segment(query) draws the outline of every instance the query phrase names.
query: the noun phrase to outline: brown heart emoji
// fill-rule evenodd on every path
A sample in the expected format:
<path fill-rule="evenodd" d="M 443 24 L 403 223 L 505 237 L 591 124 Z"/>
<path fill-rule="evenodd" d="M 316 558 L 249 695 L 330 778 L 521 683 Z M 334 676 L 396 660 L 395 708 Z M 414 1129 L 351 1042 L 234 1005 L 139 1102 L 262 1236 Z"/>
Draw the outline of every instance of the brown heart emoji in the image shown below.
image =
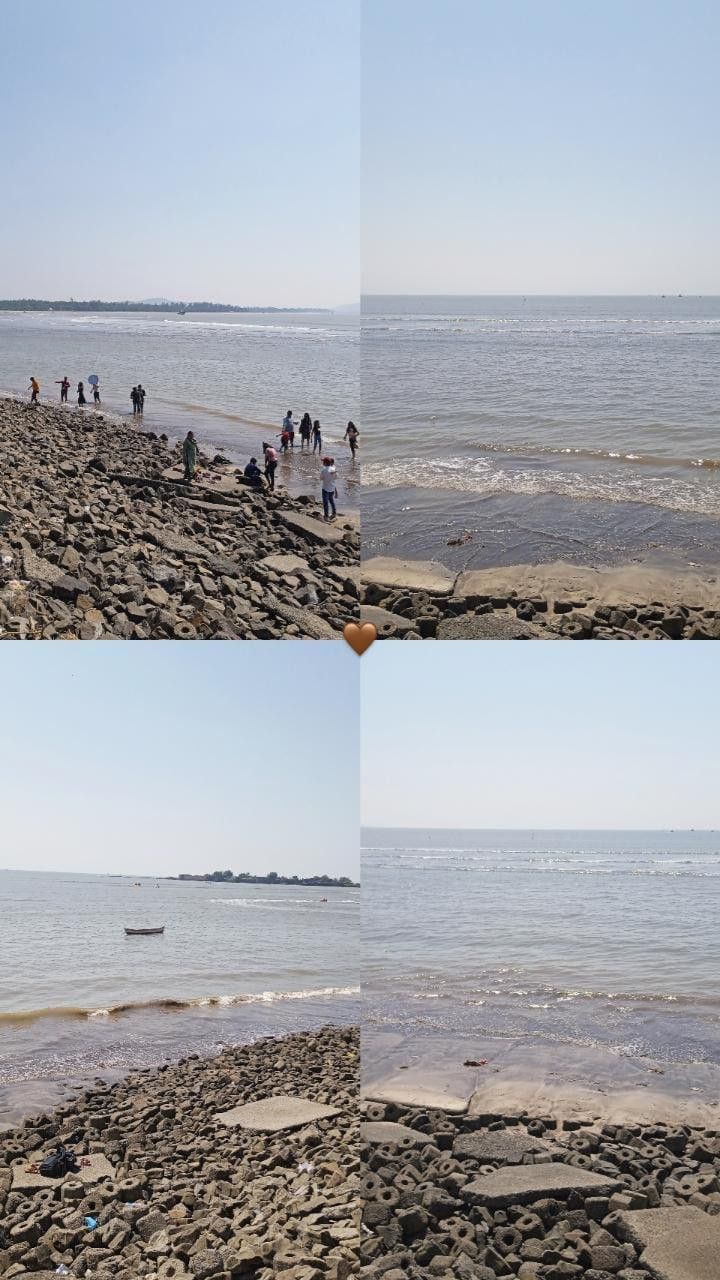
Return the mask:
<path fill-rule="evenodd" d="M 359 657 L 368 649 L 377 638 L 377 629 L 374 624 L 367 622 L 360 624 L 351 621 L 345 625 L 342 636 Z"/>

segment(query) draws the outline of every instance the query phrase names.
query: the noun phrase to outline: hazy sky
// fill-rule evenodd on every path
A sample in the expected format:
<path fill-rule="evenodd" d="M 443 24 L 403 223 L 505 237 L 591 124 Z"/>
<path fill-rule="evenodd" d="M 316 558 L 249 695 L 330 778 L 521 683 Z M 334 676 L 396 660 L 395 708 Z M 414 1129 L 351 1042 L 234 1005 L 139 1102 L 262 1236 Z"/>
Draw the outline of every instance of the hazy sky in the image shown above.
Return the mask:
<path fill-rule="evenodd" d="M 720 828 L 720 738 L 720 690 L 715 649 L 707 643 L 688 647 L 670 644 L 524 644 L 501 642 L 455 642 L 434 644 L 376 644 L 361 661 L 363 816 L 365 826 L 500 828 Z"/>
<path fill-rule="evenodd" d="M 136 298 L 162 296 L 262 305 L 333 305 L 353 302 L 359 291 L 359 0 L 108 0 L 2 0 L 0 7 L 0 161 L 3 177 L 0 297 Z"/>
<path fill-rule="evenodd" d="M 367 293 L 720 293 L 720 241 L 717 230 L 720 184 L 719 116 L 720 6 L 713 0 L 604 0 L 600 3 L 555 0 L 363 0 L 363 286 Z"/>
<path fill-rule="evenodd" d="M 3 645 L 0 752 L 1 868 L 163 874 L 226 869 L 305 875 L 324 873 L 357 877 L 359 857 L 358 808 L 358 659 L 344 643 L 334 641 L 291 644 L 138 643 Z"/>

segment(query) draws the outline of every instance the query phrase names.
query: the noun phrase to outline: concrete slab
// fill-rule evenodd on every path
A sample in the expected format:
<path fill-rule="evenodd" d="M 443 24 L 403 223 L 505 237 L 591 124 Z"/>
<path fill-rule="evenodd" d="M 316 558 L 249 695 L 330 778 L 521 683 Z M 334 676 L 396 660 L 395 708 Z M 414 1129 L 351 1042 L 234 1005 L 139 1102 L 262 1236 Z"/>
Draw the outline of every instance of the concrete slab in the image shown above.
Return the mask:
<path fill-rule="evenodd" d="M 271 1132 L 302 1127 L 317 1120 L 337 1116 L 340 1110 L 307 1099 L 283 1095 L 277 1095 L 255 1102 L 237 1107 L 215 1115 L 216 1120 L 229 1127 L 235 1127 L 262 1132 Z"/>
<path fill-rule="evenodd" d="M 443 596 L 449 596 L 452 592 L 458 575 L 438 562 L 432 561 L 413 561 L 390 557 L 373 557 L 361 563 L 361 578 L 364 584 L 410 591 L 426 591 Z"/>
<path fill-rule="evenodd" d="M 390 638 L 397 635 L 401 636 L 411 630 L 415 630 L 415 624 L 413 620 L 380 607 L 364 605 L 360 608 L 361 623 L 371 623 L 376 627 L 379 638 Z"/>
<path fill-rule="evenodd" d="M 274 572 L 291 575 L 300 572 L 309 572 L 310 566 L 305 558 L 292 554 L 277 554 L 267 556 L 260 560 L 259 564 Z"/>
<path fill-rule="evenodd" d="M 427 1108 L 445 1111 L 451 1114 L 463 1114 L 467 1111 L 472 1093 L 471 1089 L 464 1095 L 454 1091 L 450 1085 L 444 1087 L 437 1083 L 434 1087 L 426 1087 L 419 1083 L 399 1081 L 394 1078 L 373 1086 L 364 1095 L 367 1100 L 393 1104 L 404 1107 L 415 1108 Z"/>
<path fill-rule="evenodd" d="M 78 1172 L 66 1174 L 64 1178 L 50 1178 L 37 1173 L 28 1173 L 28 1165 L 35 1162 L 26 1158 L 18 1160 L 11 1166 L 12 1176 L 12 1190 L 22 1192 L 35 1190 L 40 1188 L 46 1189 L 61 1185 L 65 1181 L 80 1181 L 89 1185 L 107 1178 L 115 1179 L 115 1170 L 103 1154 L 93 1154 L 85 1157 L 78 1157 L 79 1162 L 87 1160 L 88 1164 L 82 1164 Z"/>
<path fill-rule="evenodd" d="M 476 1159 L 483 1163 L 497 1161 L 512 1165 L 522 1163 L 525 1156 L 559 1149 L 540 1139 L 534 1138 L 520 1131 L 493 1130 L 484 1132 L 472 1132 L 460 1135 L 455 1140 L 453 1146 L 453 1155 L 459 1158 L 469 1158 Z"/>
<path fill-rule="evenodd" d="M 363 1122 L 360 1127 L 361 1140 L 371 1145 L 379 1144 L 400 1146 L 406 1148 L 426 1145 L 433 1142 L 432 1136 L 413 1129 L 407 1126 L 391 1122 Z"/>
<path fill-rule="evenodd" d="M 579 1191 L 591 1195 L 606 1195 L 622 1186 L 618 1182 L 578 1167 L 558 1162 L 534 1165 L 522 1165 L 500 1169 L 490 1174 L 480 1176 L 462 1189 L 462 1198 L 471 1204 L 486 1206 L 490 1208 L 503 1208 L 517 1204 L 526 1204 L 547 1196 L 567 1196 L 573 1191 Z"/>
<path fill-rule="evenodd" d="M 717 1280 L 720 1268 L 720 1218 L 706 1213 L 700 1209 L 688 1206 L 622 1212 L 618 1215 L 620 1236 L 642 1250 L 640 1262 L 659 1280 Z"/>
<path fill-rule="evenodd" d="M 330 522 L 326 523 L 320 520 L 297 513 L 284 513 L 279 516 L 279 523 L 284 525 L 290 530 L 303 536 L 312 542 L 320 544 L 335 544 L 341 542 L 344 537 L 344 531 Z"/>

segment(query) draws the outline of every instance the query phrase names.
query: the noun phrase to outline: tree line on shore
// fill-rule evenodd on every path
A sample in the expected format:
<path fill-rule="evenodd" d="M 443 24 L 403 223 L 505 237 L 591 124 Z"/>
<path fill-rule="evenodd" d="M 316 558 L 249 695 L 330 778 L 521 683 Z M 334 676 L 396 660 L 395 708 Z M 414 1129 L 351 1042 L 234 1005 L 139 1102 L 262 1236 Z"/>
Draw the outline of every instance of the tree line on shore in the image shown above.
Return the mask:
<path fill-rule="evenodd" d="M 96 300 L 78 301 L 74 300 L 0 299 L 0 310 L 14 311 L 131 312 L 153 312 L 174 313 L 180 312 L 296 313 L 323 311 L 324 308 L 245 306 L 215 303 L 204 301 L 187 303 L 168 301 L 149 303 L 126 301 L 107 302 Z"/>
<path fill-rule="evenodd" d="M 252 884 L 287 885 L 310 887 L 332 887 L 353 888 L 361 886 L 347 877 L 336 878 L 323 875 L 308 877 L 282 876 L 275 872 L 271 872 L 265 875 L 257 875 L 246 872 L 235 874 L 230 870 L 218 871 L 201 874 L 183 874 L 169 878 L 184 881 L 217 882 Z"/>

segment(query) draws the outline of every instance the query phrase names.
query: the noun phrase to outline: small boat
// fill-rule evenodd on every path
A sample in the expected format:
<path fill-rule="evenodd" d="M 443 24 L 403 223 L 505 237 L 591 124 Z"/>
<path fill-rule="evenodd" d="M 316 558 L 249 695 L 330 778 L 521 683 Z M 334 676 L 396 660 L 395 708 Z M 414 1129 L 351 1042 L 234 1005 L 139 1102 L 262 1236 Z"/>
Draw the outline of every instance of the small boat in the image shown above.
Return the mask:
<path fill-rule="evenodd" d="M 162 935 L 164 932 L 165 925 L 160 927 L 152 928 L 131 928 L 125 927 L 125 932 L 127 936 L 139 936 Z"/>

